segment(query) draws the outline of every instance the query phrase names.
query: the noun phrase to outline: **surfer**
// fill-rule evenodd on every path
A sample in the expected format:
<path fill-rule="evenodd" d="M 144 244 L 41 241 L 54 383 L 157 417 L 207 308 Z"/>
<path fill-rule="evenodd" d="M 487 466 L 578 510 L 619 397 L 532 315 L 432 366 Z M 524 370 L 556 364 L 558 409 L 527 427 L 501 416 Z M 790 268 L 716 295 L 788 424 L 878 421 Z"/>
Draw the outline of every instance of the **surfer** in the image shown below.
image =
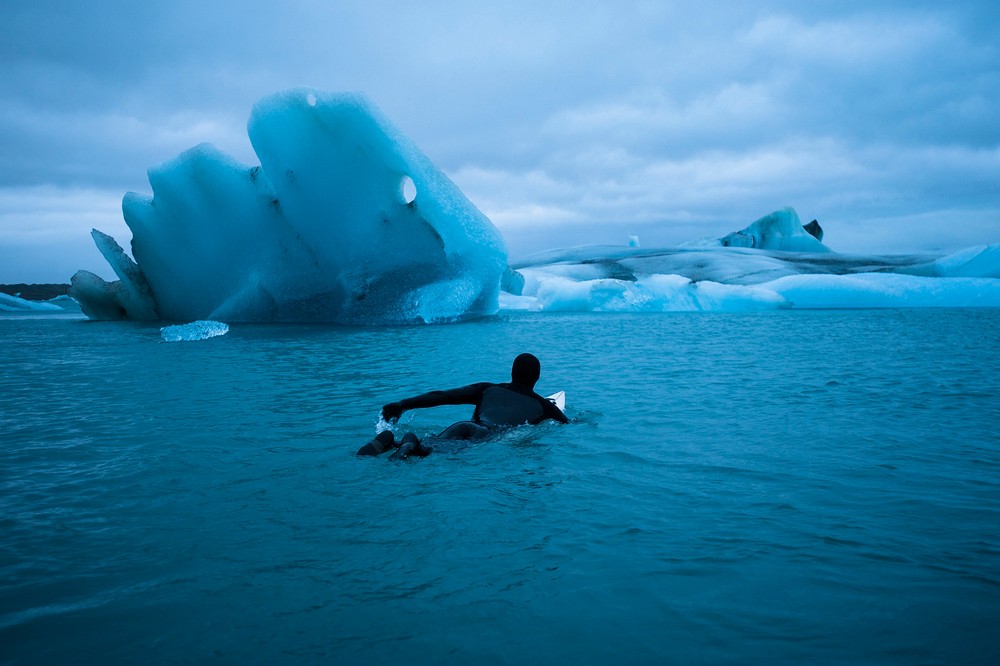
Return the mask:
<path fill-rule="evenodd" d="M 503 429 L 525 424 L 534 425 L 550 419 L 566 424 L 569 420 L 553 402 L 537 394 L 533 389 L 540 375 L 540 362 L 533 354 L 523 353 L 516 357 L 511 367 L 511 383 L 481 382 L 450 390 L 433 391 L 382 406 L 382 418 L 388 422 L 397 420 L 406 410 L 428 408 L 446 405 L 476 405 L 471 420 L 456 422 L 433 438 L 445 440 L 482 440 Z M 393 433 L 387 429 L 357 451 L 358 456 L 377 455 L 398 446 L 392 457 L 427 456 L 432 449 L 424 445 L 414 433 L 407 433 L 397 445 Z"/>

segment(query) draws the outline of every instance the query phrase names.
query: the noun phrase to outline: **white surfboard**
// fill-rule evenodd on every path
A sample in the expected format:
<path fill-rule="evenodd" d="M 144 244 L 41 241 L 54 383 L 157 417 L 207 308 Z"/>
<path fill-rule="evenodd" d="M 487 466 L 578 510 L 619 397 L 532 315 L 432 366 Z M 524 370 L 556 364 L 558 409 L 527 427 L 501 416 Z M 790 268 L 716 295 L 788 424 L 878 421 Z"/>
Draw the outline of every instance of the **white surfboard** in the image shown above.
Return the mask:
<path fill-rule="evenodd" d="M 564 411 L 566 402 L 565 399 L 565 391 L 560 391 L 556 393 L 547 397 L 547 399 L 554 403 L 560 410 L 560 411 Z"/>

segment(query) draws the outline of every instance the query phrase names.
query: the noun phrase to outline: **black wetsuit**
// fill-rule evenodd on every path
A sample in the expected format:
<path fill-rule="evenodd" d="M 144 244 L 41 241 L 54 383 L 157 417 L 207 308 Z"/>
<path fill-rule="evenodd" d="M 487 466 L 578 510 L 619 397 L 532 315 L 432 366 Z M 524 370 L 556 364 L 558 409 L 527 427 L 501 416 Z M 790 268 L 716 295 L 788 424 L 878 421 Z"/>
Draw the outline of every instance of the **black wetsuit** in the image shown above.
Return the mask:
<path fill-rule="evenodd" d="M 534 425 L 550 419 L 567 424 L 568 419 L 553 402 L 537 394 L 529 386 L 515 382 L 499 384 L 484 382 L 444 391 L 434 391 L 383 406 L 383 415 L 392 419 L 408 409 L 467 404 L 476 406 L 471 420 L 453 424 L 437 435 L 427 438 L 431 441 L 450 440 L 484 440 L 500 430 L 526 424 Z M 396 459 L 428 455 L 433 449 L 421 443 L 414 433 L 408 433 L 391 458 Z M 374 455 L 394 445 L 391 430 L 382 433 L 371 443 L 362 448 L 358 455 Z"/>
<path fill-rule="evenodd" d="M 525 385 L 514 383 L 496 383 L 482 382 L 450 390 L 434 391 L 401 401 L 397 404 L 404 410 L 450 405 L 470 404 L 476 406 L 470 422 L 490 430 L 526 424 L 534 425 L 549 419 L 565 423 L 569 421 L 559 408 L 551 401 L 539 395 Z"/>

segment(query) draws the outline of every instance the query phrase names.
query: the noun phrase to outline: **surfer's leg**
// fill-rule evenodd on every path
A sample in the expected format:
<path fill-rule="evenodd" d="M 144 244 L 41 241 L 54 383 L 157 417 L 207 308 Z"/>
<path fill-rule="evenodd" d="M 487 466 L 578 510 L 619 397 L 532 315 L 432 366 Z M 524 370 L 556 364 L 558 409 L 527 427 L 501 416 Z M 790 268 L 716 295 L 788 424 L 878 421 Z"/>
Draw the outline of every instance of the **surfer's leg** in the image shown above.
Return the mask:
<path fill-rule="evenodd" d="M 358 450 L 356 455 L 361 456 L 376 456 L 395 446 L 394 436 L 391 430 L 386 430 L 377 435 L 374 439 L 367 443 Z"/>
<path fill-rule="evenodd" d="M 390 456 L 390 460 L 395 460 L 406 459 L 410 457 L 425 457 L 432 452 L 432 448 L 422 445 L 419 439 L 414 433 L 410 432 L 405 435 L 401 441 L 399 448 Z"/>
<path fill-rule="evenodd" d="M 462 421 L 451 425 L 436 437 L 440 439 L 457 440 L 479 440 L 484 439 L 490 436 L 491 431 L 486 427 L 471 421 Z"/>

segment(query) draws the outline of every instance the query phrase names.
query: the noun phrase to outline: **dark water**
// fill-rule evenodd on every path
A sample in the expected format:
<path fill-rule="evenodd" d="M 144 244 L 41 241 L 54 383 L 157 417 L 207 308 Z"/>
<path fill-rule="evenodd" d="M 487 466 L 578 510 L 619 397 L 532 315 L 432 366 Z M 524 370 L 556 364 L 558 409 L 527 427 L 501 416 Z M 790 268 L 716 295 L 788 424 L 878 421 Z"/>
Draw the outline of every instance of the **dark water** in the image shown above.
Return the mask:
<path fill-rule="evenodd" d="M 1000 663 L 1000 309 L 793 312 L 666 315 L 520 315 L 461 325 L 378 329 L 235 325 L 227 336 L 201 342 L 161 344 L 157 327 L 43 318 L 0 318 L 0 660 L 4 663 L 763 663 Z M 543 360 L 540 393 L 566 390 L 572 424 L 514 431 L 499 441 L 400 464 L 352 455 L 373 433 L 379 404 L 425 390 L 506 378 L 512 357 L 531 350 Z M 441 408 L 414 414 L 407 427 L 429 433 L 469 414 L 465 408 Z"/>

